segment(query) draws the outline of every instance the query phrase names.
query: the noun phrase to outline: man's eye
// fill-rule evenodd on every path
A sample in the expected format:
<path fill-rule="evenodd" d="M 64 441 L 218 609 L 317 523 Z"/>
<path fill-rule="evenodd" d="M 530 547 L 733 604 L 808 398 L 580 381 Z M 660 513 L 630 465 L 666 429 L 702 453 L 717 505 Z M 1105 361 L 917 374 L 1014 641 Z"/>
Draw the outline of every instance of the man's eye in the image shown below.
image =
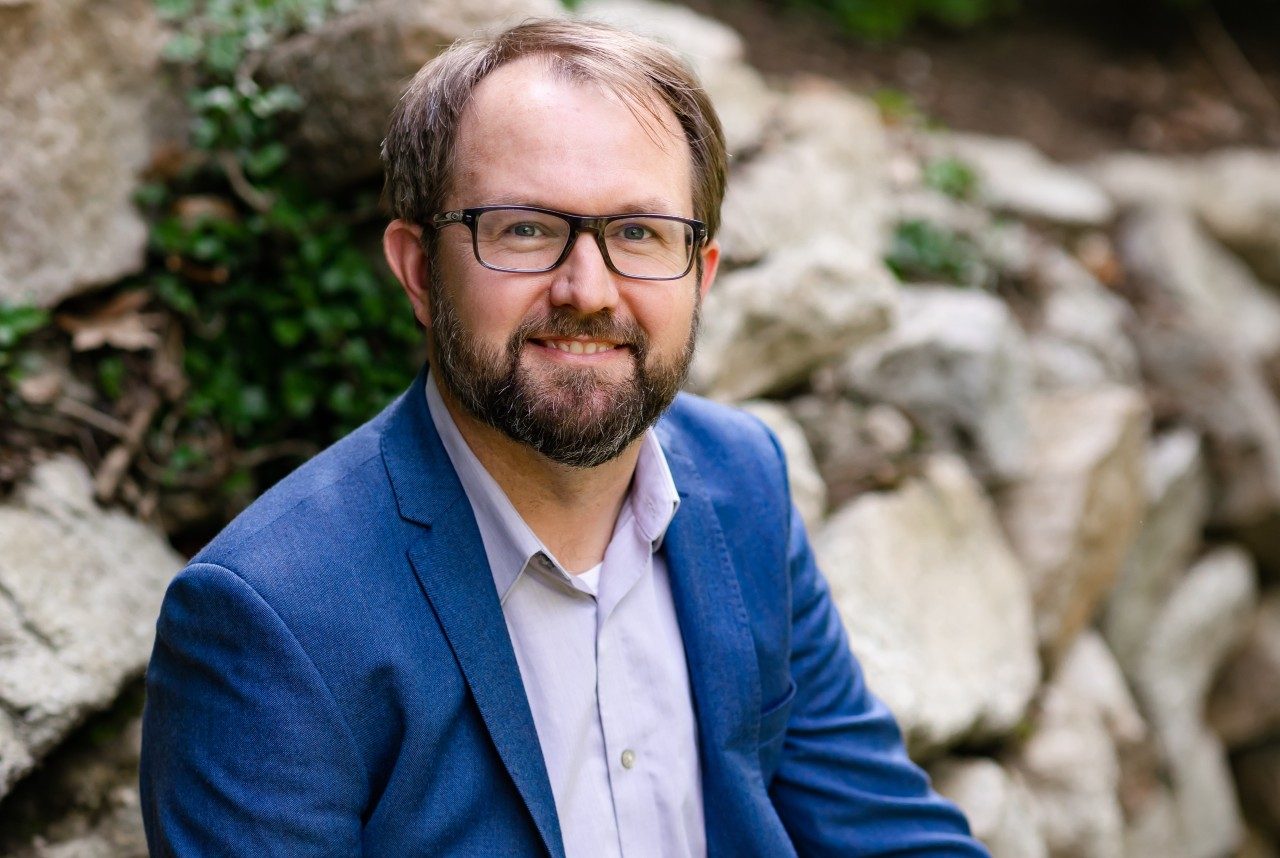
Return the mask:
<path fill-rule="evenodd" d="M 516 237 L 526 237 L 530 238 L 539 236 L 542 232 L 541 227 L 537 224 L 525 222 L 515 224 L 509 228 L 509 232 Z"/>
<path fill-rule="evenodd" d="M 649 229 L 642 225 L 636 224 L 628 224 L 623 226 L 619 233 L 622 238 L 631 241 L 637 241 L 644 240 L 652 236 Z"/>

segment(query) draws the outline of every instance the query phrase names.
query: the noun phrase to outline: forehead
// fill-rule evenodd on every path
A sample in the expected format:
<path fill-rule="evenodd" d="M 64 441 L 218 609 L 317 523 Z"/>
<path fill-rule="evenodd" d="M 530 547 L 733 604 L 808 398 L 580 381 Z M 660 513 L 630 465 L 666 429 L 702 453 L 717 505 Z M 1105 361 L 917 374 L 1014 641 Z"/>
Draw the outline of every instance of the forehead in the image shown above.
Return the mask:
<path fill-rule="evenodd" d="M 506 64 L 487 76 L 477 87 L 461 119 L 456 143 L 450 207 L 503 203 L 535 204 L 583 214 L 603 214 L 659 206 L 662 213 L 692 215 L 692 155 L 681 127 L 670 107 L 654 96 L 645 103 L 633 105 L 595 82 L 575 79 L 552 67 L 546 58 L 534 56 Z"/>

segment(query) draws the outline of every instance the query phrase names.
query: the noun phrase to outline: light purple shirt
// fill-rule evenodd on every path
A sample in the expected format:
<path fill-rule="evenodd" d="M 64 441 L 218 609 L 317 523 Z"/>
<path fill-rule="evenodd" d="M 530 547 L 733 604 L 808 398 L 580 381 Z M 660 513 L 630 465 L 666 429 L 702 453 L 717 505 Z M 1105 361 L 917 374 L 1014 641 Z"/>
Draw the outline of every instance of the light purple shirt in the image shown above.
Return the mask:
<path fill-rule="evenodd" d="M 645 434 L 633 479 L 600 566 L 571 576 L 530 529 L 463 439 L 429 374 L 425 391 L 431 416 L 474 511 L 521 674 L 551 784 L 567 858 L 632 858 L 704 856 L 706 851 L 696 727 L 684 651 L 664 559 L 656 552 L 680 501 L 655 432 Z"/>

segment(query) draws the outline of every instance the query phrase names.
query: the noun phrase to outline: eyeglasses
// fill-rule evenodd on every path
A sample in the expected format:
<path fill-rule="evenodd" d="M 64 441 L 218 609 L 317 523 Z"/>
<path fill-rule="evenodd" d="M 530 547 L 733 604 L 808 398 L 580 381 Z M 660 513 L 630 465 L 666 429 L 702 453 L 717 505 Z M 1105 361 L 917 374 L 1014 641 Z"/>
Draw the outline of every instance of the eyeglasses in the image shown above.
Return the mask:
<path fill-rule="evenodd" d="M 484 206 L 440 213 L 431 218 L 432 227 L 439 228 L 453 224 L 464 224 L 470 229 L 475 257 L 482 266 L 493 270 L 515 273 L 542 273 L 556 268 L 567 259 L 579 232 L 592 231 L 607 268 L 620 276 L 643 280 L 675 280 L 691 271 L 696 251 L 707 237 L 706 225 L 700 221 L 660 214 L 631 214 L 588 217 L 528 206 Z"/>

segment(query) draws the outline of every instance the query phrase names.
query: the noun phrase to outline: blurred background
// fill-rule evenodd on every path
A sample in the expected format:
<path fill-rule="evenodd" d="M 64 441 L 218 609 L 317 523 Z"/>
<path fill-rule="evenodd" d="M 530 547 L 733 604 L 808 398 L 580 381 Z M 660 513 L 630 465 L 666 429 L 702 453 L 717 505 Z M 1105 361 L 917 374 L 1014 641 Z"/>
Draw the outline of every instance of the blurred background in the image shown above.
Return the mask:
<path fill-rule="evenodd" d="M 136 783 L 142 677 L 165 584 L 193 552 L 272 482 L 375 413 L 407 386 L 422 359 L 421 331 L 380 258 L 379 141 L 405 80 L 453 39 L 535 15 L 580 15 L 613 21 L 669 42 L 695 66 L 720 110 L 732 156 L 722 232 L 725 266 L 706 302 L 690 390 L 751 409 L 775 430 L 787 451 L 792 488 L 870 684 L 899 717 L 911 750 L 999 858 L 1263 858 L 1280 854 L 1280 52 L 1280 4 L 1272 0 L 1065 2 L 1002 0 L 606 0 L 565 4 L 552 0 L 0 0 L 0 855 L 144 856 Z"/>

